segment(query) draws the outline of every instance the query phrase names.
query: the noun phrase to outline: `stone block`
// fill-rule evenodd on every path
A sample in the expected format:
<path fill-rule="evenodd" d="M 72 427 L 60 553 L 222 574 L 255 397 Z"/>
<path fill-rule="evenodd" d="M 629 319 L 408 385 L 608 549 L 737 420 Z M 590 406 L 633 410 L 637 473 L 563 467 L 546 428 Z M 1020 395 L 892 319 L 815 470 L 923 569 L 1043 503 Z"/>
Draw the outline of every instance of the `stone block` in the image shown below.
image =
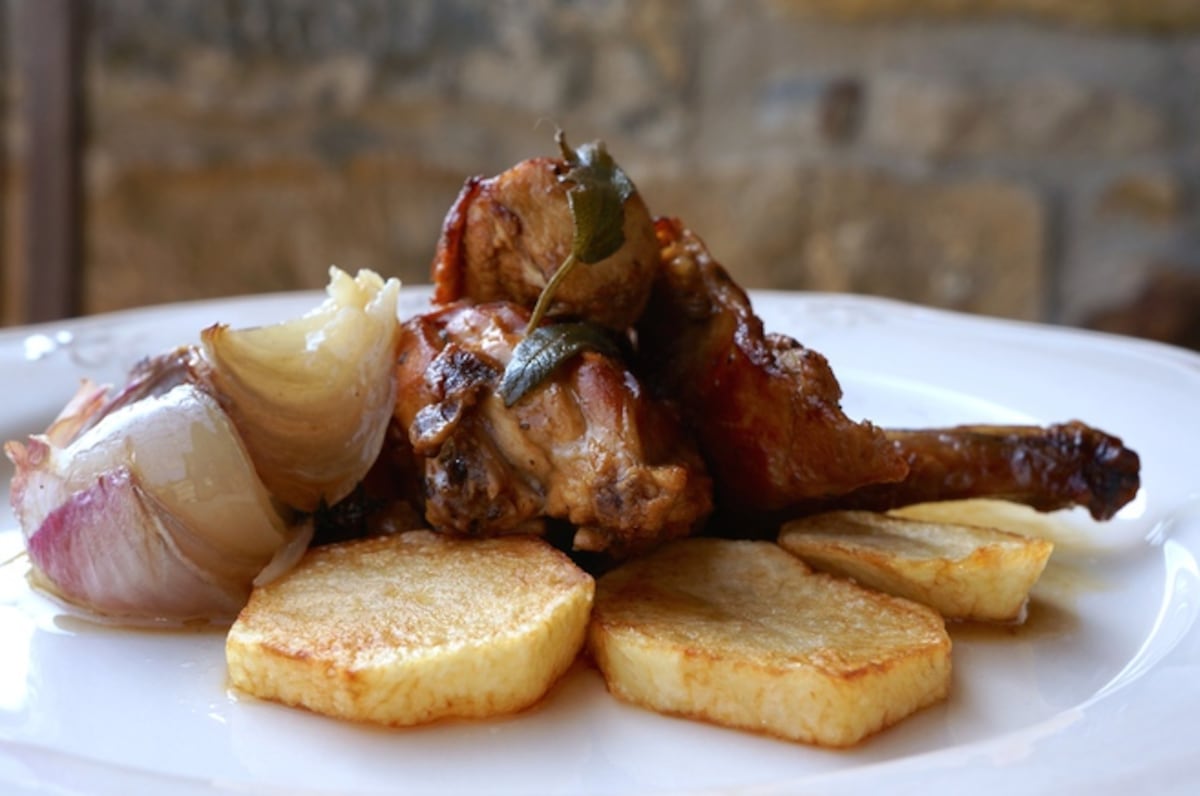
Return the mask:
<path fill-rule="evenodd" d="M 1049 72 L 1006 81 L 908 73 L 883 73 L 870 83 L 865 137 L 870 145 L 897 155 L 930 159 L 990 157 L 1017 160 L 1136 156 L 1166 145 L 1169 127 L 1167 110 L 1154 102 L 1107 85 L 1093 85 L 1061 73 Z"/>
<path fill-rule="evenodd" d="M 1061 195 L 1063 211 L 1060 218 L 1055 311 L 1054 320 L 1075 326 L 1107 308 L 1124 306 L 1153 279 L 1152 272 L 1164 263 L 1181 264 L 1200 263 L 1197 234 L 1200 220 L 1187 195 L 1196 190 L 1196 174 L 1187 169 L 1149 165 L 1097 176 L 1089 185 Z"/>
<path fill-rule="evenodd" d="M 1157 263 L 1144 268 L 1145 276 L 1141 286 L 1131 297 L 1115 301 L 1084 318 L 1082 323 L 1085 327 L 1107 332 L 1150 339 L 1200 351 L 1200 267 L 1189 268 L 1178 264 Z"/>
<path fill-rule="evenodd" d="M 351 159 L 338 169 L 316 161 L 286 160 L 183 170 L 140 167 L 110 177 L 103 192 L 92 196 L 87 208 L 85 309 L 92 313 L 139 305 L 228 295 L 324 287 L 331 264 L 351 272 L 365 267 L 412 284 L 429 282 L 429 267 L 442 220 L 462 182 L 462 175 L 432 170 L 420 163 L 392 156 L 366 155 Z"/>
<path fill-rule="evenodd" d="M 961 82 L 943 78 L 931 78 L 913 74 L 883 73 L 870 82 L 864 135 L 869 145 L 885 152 L 924 158 L 941 157 L 960 153 L 964 145 L 963 136 L 980 112 L 978 99 L 968 86 Z"/>
<path fill-rule="evenodd" d="M 1100 215 L 1108 218 L 1161 226 L 1168 225 L 1180 220 L 1185 208 L 1185 188 L 1178 176 L 1166 171 L 1139 171 L 1125 174 L 1114 179 L 1103 189 L 1097 203 Z"/>
<path fill-rule="evenodd" d="M 902 176 L 882 170 L 839 165 L 764 172 L 737 169 L 668 181 L 641 181 L 652 212 L 680 216 L 709 243 L 715 256 L 742 282 L 752 287 L 871 293 L 928 305 L 999 316 L 1041 319 L 1047 282 L 1045 211 L 1039 195 L 1022 185 L 994 179 L 929 180 Z"/>

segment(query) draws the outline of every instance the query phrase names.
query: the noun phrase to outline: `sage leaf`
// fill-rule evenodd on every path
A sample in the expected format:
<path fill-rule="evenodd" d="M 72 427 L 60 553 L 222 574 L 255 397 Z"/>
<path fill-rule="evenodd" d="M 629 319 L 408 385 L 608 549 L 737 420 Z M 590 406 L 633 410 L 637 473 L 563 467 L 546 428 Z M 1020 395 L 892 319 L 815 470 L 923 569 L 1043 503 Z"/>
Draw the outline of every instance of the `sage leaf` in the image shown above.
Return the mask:
<path fill-rule="evenodd" d="M 572 322 L 537 327 L 524 336 L 515 348 L 499 384 L 499 393 L 507 407 L 511 407 L 526 394 L 550 376 L 561 366 L 583 352 L 590 350 L 614 357 L 620 357 L 620 346 L 609 331 L 594 323 Z"/>
<path fill-rule="evenodd" d="M 634 184 L 608 153 L 603 141 L 592 141 L 572 150 L 567 144 L 564 131 L 558 130 L 556 139 L 569 168 L 559 179 L 572 185 L 568 192 L 568 200 L 574 223 L 573 252 L 577 260 L 586 264 L 598 262 L 617 252 L 624 243 L 624 204 L 636 191 Z"/>
<path fill-rule="evenodd" d="M 624 204 L 636 191 L 634 184 L 608 153 L 602 141 L 594 141 L 575 149 L 569 148 L 563 131 L 558 129 L 555 138 L 568 169 L 558 178 L 562 183 L 571 183 L 566 195 L 573 222 L 572 250 L 539 294 L 526 330 L 527 335 L 537 328 L 550 306 L 556 289 L 578 263 L 592 264 L 613 256 L 624 244 Z"/>

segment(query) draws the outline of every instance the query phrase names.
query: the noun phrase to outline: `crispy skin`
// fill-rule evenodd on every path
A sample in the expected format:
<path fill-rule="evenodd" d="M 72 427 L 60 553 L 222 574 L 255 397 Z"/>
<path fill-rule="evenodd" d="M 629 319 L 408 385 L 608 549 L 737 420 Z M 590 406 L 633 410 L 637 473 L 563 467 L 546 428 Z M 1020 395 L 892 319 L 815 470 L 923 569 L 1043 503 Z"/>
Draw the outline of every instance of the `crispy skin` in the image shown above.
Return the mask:
<path fill-rule="evenodd" d="M 511 301 L 532 309 L 548 280 L 570 254 L 575 229 L 567 197 L 568 186 L 559 180 L 568 168 L 560 158 L 537 158 L 524 161 L 490 179 L 472 178 L 467 181 L 446 217 L 432 268 L 436 303 L 444 304 L 466 297 L 478 302 Z M 614 255 L 595 263 L 580 264 L 557 289 L 549 315 L 583 317 L 621 331 L 631 326 L 644 308 L 658 264 L 658 249 L 652 220 L 640 195 L 635 194 L 626 202 L 623 228 L 626 242 Z"/>
<path fill-rule="evenodd" d="M 541 530 L 547 517 L 566 521 L 576 527 L 575 548 L 604 551 L 620 556 L 691 532 L 711 511 L 711 483 L 698 454 L 669 408 L 651 399 L 631 373 L 618 362 L 593 352 L 581 354 L 509 408 L 496 393 L 496 385 L 528 318 L 526 311 L 507 302 L 472 306 L 456 303 L 403 324 L 398 368 L 399 392 L 395 415 L 421 468 L 426 519 L 436 529 L 463 534 L 488 535 Z"/>
<path fill-rule="evenodd" d="M 1097 521 L 1109 519 L 1136 495 L 1139 488 L 1140 457 L 1118 438 L 1078 421 L 1044 426 L 969 426 L 924 430 L 888 430 L 887 435 L 908 465 L 908 475 L 900 482 L 868 486 L 813 507 L 884 510 L 917 503 L 984 497 L 1024 504 L 1043 512 L 1083 505 Z"/>
<path fill-rule="evenodd" d="M 711 257 L 701 240 L 675 220 L 662 219 L 657 224 L 663 262 L 649 304 L 637 327 L 642 372 L 659 390 L 679 401 L 715 480 L 722 508 L 777 511 L 807 500 L 843 494 L 868 484 L 903 479 L 907 466 L 880 429 L 868 423 L 851 421 L 840 409 L 840 386 L 824 357 L 787 337 L 766 334 L 745 293 Z"/>

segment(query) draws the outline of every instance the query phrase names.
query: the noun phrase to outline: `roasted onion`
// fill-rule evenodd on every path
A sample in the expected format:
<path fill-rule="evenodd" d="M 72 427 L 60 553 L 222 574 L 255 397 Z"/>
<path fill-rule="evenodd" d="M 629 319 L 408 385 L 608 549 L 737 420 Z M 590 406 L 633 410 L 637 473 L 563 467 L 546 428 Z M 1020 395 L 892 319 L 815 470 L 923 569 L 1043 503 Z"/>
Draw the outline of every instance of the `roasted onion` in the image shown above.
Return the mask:
<path fill-rule="evenodd" d="M 202 348 L 186 347 L 143 361 L 116 394 L 87 380 L 46 432 L 4 447 L 16 467 L 10 498 L 26 539 L 34 582 L 72 604 L 122 620 L 226 620 L 243 607 L 254 583 L 273 578 L 293 565 L 312 537 L 312 519 L 302 514 L 342 499 L 361 480 L 379 453 L 395 400 L 398 282 L 363 271 L 354 278 L 332 268 L 327 300 L 312 312 L 290 322 L 236 331 L 220 325 L 202 331 Z"/>
<path fill-rule="evenodd" d="M 285 504 L 309 512 L 344 498 L 364 476 L 381 449 L 395 399 L 395 366 L 399 329 L 396 311 L 400 282 L 361 270 L 355 278 L 333 267 L 326 302 L 304 317 L 275 325 L 236 330 L 218 324 L 202 331 L 202 345 L 214 391 L 236 426 L 268 490 Z"/>
<path fill-rule="evenodd" d="M 24 531 L 35 582 L 67 601 L 102 615 L 149 620 L 228 619 L 245 603 L 252 581 L 291 536 L 287 523 L 254 472 L 253 466 L 230 421 L 215 400 L 193 383 L 179 383 L 162 393 L 117 406 L 105 402 L 105 389 L 86 381 L 73 400 L 46 433 L 4 445 L 16 468 L 10 499 Z"/>

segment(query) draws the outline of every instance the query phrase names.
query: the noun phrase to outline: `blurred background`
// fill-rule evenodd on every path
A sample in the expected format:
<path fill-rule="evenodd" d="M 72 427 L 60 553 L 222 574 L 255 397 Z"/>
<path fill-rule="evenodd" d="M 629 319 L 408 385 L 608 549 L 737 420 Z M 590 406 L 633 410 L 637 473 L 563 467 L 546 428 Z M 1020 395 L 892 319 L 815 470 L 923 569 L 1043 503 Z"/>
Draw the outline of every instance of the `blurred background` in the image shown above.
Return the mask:
<path fill-rule="evenodd" d="M 424 0 L 0 0 L 0 123 L 0 253 L 3 325 L 180 300 L 325 286 L 329 264 L 425 282 L 442 218 L 466 176 L 495 173 L 525 157 L 554 153 L 553 125 L 562 125 L 574 143 L 602 137 L 658 214 L 679 215 L 700 235 L 746 287 L 871 293 L 981 314 L 1111 330 L 1200 349 L 1200 1 L 1180 0 L 535 0 L 528 2 Z"/>

